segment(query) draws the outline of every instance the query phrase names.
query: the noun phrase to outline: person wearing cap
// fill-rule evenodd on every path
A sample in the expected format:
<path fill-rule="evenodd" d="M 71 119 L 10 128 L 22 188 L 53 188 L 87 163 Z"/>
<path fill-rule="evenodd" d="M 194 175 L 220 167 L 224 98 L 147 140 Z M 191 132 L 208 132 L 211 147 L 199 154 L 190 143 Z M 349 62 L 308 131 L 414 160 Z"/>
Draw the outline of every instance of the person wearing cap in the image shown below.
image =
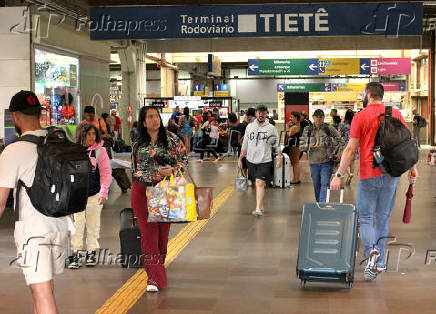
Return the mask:
<path fill-rule="evenodd" d="M 267 119 L 268 111 L 264 105 L 259 105 L 256 110 L 256 121 L 247 125 L 242 146 L 241 153 L 238 160 L 238 165 L 242 170 L 243 164 L 242 159 L 246 156 L 247 162 L 249 179 L 255 182 L 256 190 L 256 209 L 251 213 L 255 216 L 262 216 L 264 212 L 264 200 L 265 184 L 272 180 L 272 173 L 271 169 L 273 168 L 272 149 L 278 154 L 278 161 L 276 167 L 279 168 L 282 166 L 282 154 L 280 149 L 278 132 L 276 128 L 269 123 Z"/>
<path fill-rule="evenodd" d="M 14 238 L 17 249 L 17 257 L 13 262 L 22 269 L 26 282 L 32 293 L 35 313 L 57 313 L 54 291 L 53 276 L 63 272 L 66 254 L 65 249 L 68 243 L 68 232 L 74 233 L 74 227 L 71 216 L 55 218 L 44 215 L 34 208 L 25 190 L 23 188 L 20 192 L 19 216 L 15 224 Z M 37 146 L 31 142 L 18 141 L 7 146 L 0 156 L 0 216 L 2 215 L 10 190 L 15 189 L 20 179 L 27 186 L 32 186 L 34 181 L 36 165 L 38 159 Z M 21 135 L 32 135 L 44 137 L 48 133 L 40 126 L 41 106 L 39 100 L 33 92 L 22 90 L 12 97 L 9 108 L 17 133 Z M 49 242 L 53 245 L 45 245 Z"/>
<path fill-rule="evenodd" d="M 341 137 L 339 132 L 333 127 L 325 123 L 324 122 L 325 116 L 324 111 L 320 109 L 316 109 L 313 115 L 314 124 L 304 128 L 302 137 L 300 139 L 300 149 L 303 153 L 302 159 L 309 159 L 310 170 L 313 183 L 316 200 L 318 202 L 325 202 L 330 181 L 333 170 L 334 161 L 339 160 L 340 156 L 340 153 L 344 147 L 344 141 Z"/>

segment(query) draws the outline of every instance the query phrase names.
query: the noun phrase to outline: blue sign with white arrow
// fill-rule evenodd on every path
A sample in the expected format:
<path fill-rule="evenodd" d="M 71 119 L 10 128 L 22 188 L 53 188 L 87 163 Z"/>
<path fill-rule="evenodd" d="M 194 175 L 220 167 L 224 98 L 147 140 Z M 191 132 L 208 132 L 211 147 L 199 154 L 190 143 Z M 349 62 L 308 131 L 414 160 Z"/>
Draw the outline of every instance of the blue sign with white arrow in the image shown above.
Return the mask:
<path fill-rule="evenodd" d="M 369 75 L 370 73 L 370 58 L 360 58 L 360 74 L 365 74 Z"/>
<path fill-rule="evenodd" d="M 248 75 L 259 75 L 259 60 L 253 59 L 249 59 L 248 62 Z"/>

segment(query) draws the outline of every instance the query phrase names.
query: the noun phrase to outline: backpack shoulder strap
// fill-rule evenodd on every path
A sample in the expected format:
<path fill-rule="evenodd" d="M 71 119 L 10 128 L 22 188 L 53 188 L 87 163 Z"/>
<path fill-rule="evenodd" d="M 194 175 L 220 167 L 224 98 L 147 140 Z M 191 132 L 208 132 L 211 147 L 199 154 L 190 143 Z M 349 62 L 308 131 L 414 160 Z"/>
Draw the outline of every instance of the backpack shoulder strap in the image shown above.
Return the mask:
<path fill-rule="evenodd" d="M 95 149 L 96 159 L 96 165 L 98 165 L 99 159 L 101 152 L 101 147 L 99 147 Z"/>
<path fill-rule="evenodd" d="M 330 128 L 328 124 L 324 123 L 323 128 L 324 131 L 327 135 L 329 137 L 331 136 L 331 132 Z"/>
<path fill-rule="evenodd" d="M 388 117 L 392 117 L 392 106 L 386 106 L 385 109 L 385 118 Z"/>
<path fill-rule="evenodd" d="M 25 135 L 18 138 L 15 142 L 29 142 L 38 145 L 42 143 L 45 138 L 46 137 L 35 136 L 37 135 L 33 135 L 27 134 L 29 135 Z"/>

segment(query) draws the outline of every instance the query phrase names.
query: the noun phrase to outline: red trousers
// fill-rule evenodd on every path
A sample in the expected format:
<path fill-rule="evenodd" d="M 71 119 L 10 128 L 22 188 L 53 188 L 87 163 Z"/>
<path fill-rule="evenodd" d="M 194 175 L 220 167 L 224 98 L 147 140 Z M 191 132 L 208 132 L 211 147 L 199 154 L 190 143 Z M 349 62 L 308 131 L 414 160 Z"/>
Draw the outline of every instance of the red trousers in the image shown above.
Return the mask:
<path fill-rule="evenodd" d="M 148 215 L 146 193 L 146 186 L 135 181 L 134 181 L 132 186 L 131 197 L 131 204 L 137 219 L 141 234 L 141 241 L 143 264 L 148 276 L 148 284 L 156 285 L 159 288 L 163 288 L 167 286 L 167 281 L 166 270 L 164 266 L 167 250 L 167 246 L 170 228 L 170 223 L 147 223 Z"/>

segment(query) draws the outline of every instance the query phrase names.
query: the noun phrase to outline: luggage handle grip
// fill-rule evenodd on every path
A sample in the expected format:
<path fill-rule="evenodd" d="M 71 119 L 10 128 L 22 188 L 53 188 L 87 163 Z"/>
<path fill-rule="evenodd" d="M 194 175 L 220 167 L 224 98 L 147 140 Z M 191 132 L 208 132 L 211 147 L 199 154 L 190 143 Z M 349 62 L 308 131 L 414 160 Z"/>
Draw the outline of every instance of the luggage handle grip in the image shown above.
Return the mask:
<path fill-rule="evenodd" d="M 345 188 L 341 187 L 340 192 L 340 198 L 339 202 L 342 204 L 343 203 L 344 189 Z M 326 199 L 326 203 L 329 203 L 330 197 L 330 188 L 328 188 L 327 191 Z"/>

